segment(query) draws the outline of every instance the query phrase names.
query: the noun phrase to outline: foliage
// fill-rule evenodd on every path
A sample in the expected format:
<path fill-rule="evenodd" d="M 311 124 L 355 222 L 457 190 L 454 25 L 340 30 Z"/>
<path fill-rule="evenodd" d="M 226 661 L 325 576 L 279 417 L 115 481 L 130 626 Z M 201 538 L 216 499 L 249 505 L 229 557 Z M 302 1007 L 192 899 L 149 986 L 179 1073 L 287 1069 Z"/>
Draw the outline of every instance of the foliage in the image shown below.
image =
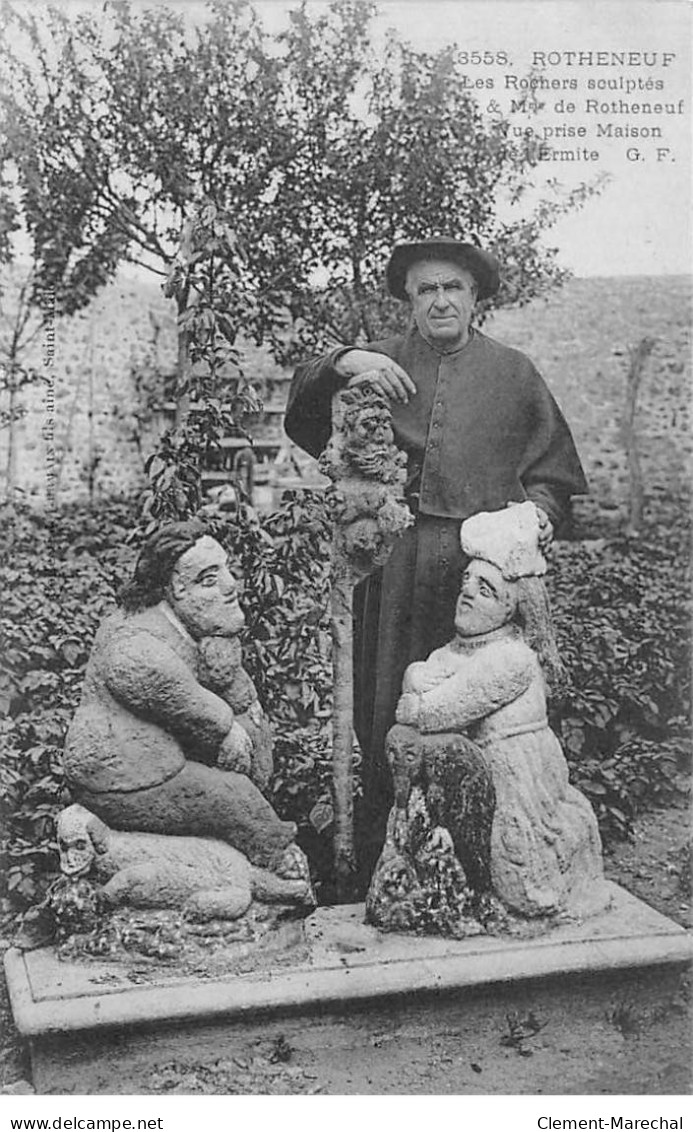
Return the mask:
<path fill-rule="evenodd" d="M 98 624 L 131 570 L 134 551 L 131 545 L 135 506 L 122 503 L 103 508 L 96 514 L 75 507 L 47 516 L 7 505 L 2 510 L 7 550 L 0 564 L 0 579 L 6 598 L 4 611 L 6 680 L 2 691 L 7 714 L 2 726 L 2 758 L 0 762 L 0 818 L 5 834 L 3 869 L 13 902 L 23 907 L 33 901 L 56 866 L 52 817 L 66 800 L 59 760 L 66 730 L 79 699 L 86 662 Z M 233 525 L 219 519 L 211 524 L 228 548 L 245 585 L 243 601 L 247 622 L 244 656 L 275 726 L 276 742 L 273 801 L 283 816 L 299 823 L 302 838 L 324 876 L 329 870 L 330 847 L 325 832 L 330 807 L 329 648 L 326 626 L 328 531 L 319 493 L 289 494 L 277 512 L 262 522 L 247 508 Z"/>
<path fill-rule="evenodd" d="M 191 203 L 206 197 L 220 199 L 222 185 L 233 200 L 254 202 L 287 145 L 276 110 L 279 85 L 274 63 L 263 53 L 259 23 L 248 3 L 211 3 L 208 17 L 188 36 L 182 15 L 162 6 L 144 10 L 116 0 L 101 13 L 82 11 L 72 14 L 54 5 L 39 13 L 5 4 L 3 16 L 15 34 L 7 37 L 4 58 L 8 80 L 2 99 L 8 138 L 6 160 L 13 161 L 21 194 L 20 213 L 40 258 L 39 286 L 55 290 L 58 313 L 70 313 L 83 307 L 124 260 L 141 261 L 163 276 L 175 254 L 179 234 Z"/>
<path fill-rule="evenodd" d="M 327 9 L 294 8 L 287 31 L 271 37 L 247 0 L 211 0 L 195 21 L 162 4 L 146 9 L 123 0 L 110 0 L 99 12 L 51 6 L 39 13 L 5 2 L 3 10 L 10 33 L 1 52 L 7 81 L 0 95 L 0 113 L 8 141 L 0 152 L 0 204 L 14 226 L 22 220 L 37 260 L 35 291 L 54 290 L 57 314 L 79 311 L 125 261 L 139 263 L 165 277 L 175 256 L 179 233 L 201 201 L 208 200 L 227 213 L 232 230 L 246 248 L 258 300 L 245 315 L 245 331 L 270 345 L 279 358 L 332 338 L 374 337 L 398 318 L 398 308 L 381 292 L 382 269 L 392 241 L 446 230 L 483 242 L 503 256 L 507 277 L 499 303 L 523 302 L 564 279 L 552 249 L 544 249 L 540 240 L 562 212 L 578 207 L 595 187 L 582 186 L 565 195 L 553 182 L 538 204 L 532 179 L 540 158 L 526 137 L 513 141 L 508 120 L 484 113 L 468 90 L 463 56 L 454 46 L 430 55 L 390 37 L 383 48 L 372 47 L 372 0 L 337 0 Z"/>
<path fill-rule="evenodd" d="M 382 271 L 394 242 L 445 233 L 478 242 L 498 254 L 504 265 L 504 287 L 490 306 L 523 303 L 563 281 L 566 274 L 555 264 L 556 249 L 544 249 L 540 239 L 562 213 L 579 207 L 598 186 L 583 185 L 566 196 L 552 183 L 549 196 L 530 206 L 538 150 L 527 138 L 513 142 L 509 121 L 498 112 L 488 116 L 468 90 L 464 53 L 452 45 L 434 54 L 417 50 L 391 32 L 383 50 L 368 44 L 368 28 L 358 4 L 343 4 L 315 17 L 302 7 L 291 13 L 286 41 L 286 68 L 299 122 L 306 125 L 311 144 L 285 176 L 299 203 L 289 201 L 293 271 L 290 303 L 294 334 L 290 352 L 299 354 L 332 341 L 374 340 L 397 327 L 404 315 L 402 306 L 385 295 Z M 279 196 L 272 204 L 278 215 L 287 207 Z M 315 280 L 328 272 L 330 280 L 320 287 Z"/>
<path fill-rule="evenodd" d="M 244 661 L 275 729 L 275 772 L 271 786 L 273 803 L 282 816 L 299 824 L 299 840 L 309 855 L 324 899 L 332 869 L 331 825 L 332 821 L 331 730 L 331 701 L 332 693 L 328 607 L 329 591 L 330 530 L 321 492 L 286 492 L 278 511 L 260 521 L 245 507 L 237 523 L 218 526 L 218 537 L 225 544 L 244 583 L 242 602 L 246 617 Z"/>
<path fill-rule="evenodd" d="M 246 0 L 211 0 L 205 17 L 191 33 L 182 15 L 162 6 L 145 10 L 121 0 L 112 0 L 99 12 L 68 12 L 55 5 L 39 12 L 3 3 L 4 24 L 12 29 L 1 50 L 7 80 L 0 92 L 0 116 L 6 141 L 0 150 L 0 208 L 7 208 L 13 229 L 24 228 L 35 263 L 27 300 L 36 307 L 50 293 L 57 317 L 81 310 L 124 262 L 140 263 L 166 280 L 167 293 L 176 300 L 179 328 L 178 396 L 185 405 L 190 375 L 197 377 L 198 411 L 188 423 L 182 417 L 149 465 L 153 491 L 142 501 L 144 525 L 184 514 L 199 507 L 199 470 L 205 450 L 236 424 L 218 401 L 218 369 L 237 364 L 231 355 L 240 319 L 252 321 L 248 288 L 241 285 L 242 255 L 234 231 L 240 227 L 255 241 L 263 211 L 263 195 L 293 144 L 278 103 L 282 96 L 277 60 L 264 50 L 261 23 Z M 0 251 L 10 260 L 14 248 L 10 241 Z M 264 303 L 263 316 L 275 318 L 271 303 Z M 206 383 L 194 370 L 205 362 Z M 223 204 L 234 207 L 232 217 L 223 216 Z"/>
<path fill-rule="evenodd" d="M 98 517 L 77 509 L 46 516 L 8 505 L 2 507 L 2 522 L 5 538 L 0 570 L 3 594 L 4 668 L 1 692 L 5 713 L 1 724 L 3 757 L 0 763 L 0 816 L 5 834 L 2 867 L 12 898 L 25 905 L 36 895 L 38 879 L 56 866 L 52 816 L 64 801 L 59 755 L 67 727 L 77 703 L 89 648 L 101 617 L 122 578 L 125 536 L 129 526 L 129 510 L 117 505 Z"/>
<path fill-rule="evenodd" d="M 2 404 L 0 411 L 0 429 L 7 429 L 7 452 L 5 476 L 6 492 L 8 496 L 16 486 L 17 445 L 16 424 L 26 413 L 21 400 L 22 391 L 41 382 L 43 375 L 36 367 L 25 363 L 24 355 L 37 336 L 45 318 L 50 325 L 50 297 L 41 315 L 36 312 L 34 300 L 34 266 L 19 279 L 16 271 L 6 269 L 0 282 L 0 397 Z M 0 263 L 4 257 L 0 249 Z"/>
<path fill-rule="evenodd" d="M 239 330 L 254 308 L 246 266 L 246 258 L 226 215 L 209 200 L 196 210 L 183 229 L 178 256 L 171 267 L 164 293 L 176 301 L 178 312 L 179 357 L 176 390 L 179 418 L 173 430 L 166 430 L 154 454 L 144 464 L 151 483 L 140 499 L 140 519 L 145 535 L 161 522 L 187 518 L 198 511 L 203 502 L 201 472 L 211 452 L 225 436 L 238 435 L 243 415 L 260 407 L 254 387 L 243 380 L 239 353 L 235 345 Z"/>
<path fill-rule="evenodd" d="M 223 435 L 237 429 L 253 393 L 244 383 L 236 341 L 240 331 L 270 343 L 278 358 L 338 339 L 374 338 L 393 326 L 401 312 L 381 291 L 382 268 L 394 240 L 447 232 L 476 239 L 497 252 L 507 268 L 498 304 L 522 303 L 563 279 L 552 249 L 542 249 L 541 238 L 562 212 L 580 206 L 595 185 L 531 205 L 537 150 L 526 138 L 513 142 L 507 120 L 486 116 L 467 91 L 461 54 L 451 47 L 431 56 L 391 37 L 378 56 L 370 47 L 370 0 L 338 0 L 327 10 L 294 9 L 288 31 L 272 41 L 246 0 L 210 0 L 205 18 L 192 27 L 171 7 L 144 8 L 112 0 L 100 12 L 4 8 L 16 35 L 1 50 L 7 73 L 0 109 L 7 138 L 0 150 L 0 210 L 11 233 L 22 219 L 35 261 L 20 317 L 49 293 L 57 314 L 80 310 L 124 261 L 144 264 L 161 276 L 178 310 L 180 419 L 148 462 L 150 485 L 140 502 L 138 531 L 133 533 L 134 508 L 116 505 L 97 517 L 74 510 L 43 516 L 6 510 L 7 556 L 0 566 L 7 594 L 8 666 L 0 794 L 8 835 L 5 849 L 10 890 L 18 902 L 30 903 L 55 860 L 50 818 L 62 798 L 58 753 L 76 703 L 95 627 L 127 572 L 132 542 L 164 520 L 192 515 L 201 506 L 201 464 Z M 555 716 L 577 782 L 592 797 L 607 835 L 626 832 L 637 809 L 681 791 L 688 701 L 683 534 L 660 529 L 656 542 L 617 540 L 595 547 L 558 547 L 552 586 L 564 655 L 575 685 Z M 246 579 L 246 661 L 278 732 L 273 797 L 282 815 L 296 820 L 314 857 L 326 852 L 322 836 L 330 821 L 329 749 L 330 677 L 326 620 L 328 536 L 319 496 L 289 496 L 277 514 L 262 522 L 245 509 L 233 526 L 217 518 L 218 531 Z M 0 259 L 11 260 L 12 244 L 0 236 Z"/>
<path fill-rule="evenodd" d="M 40 330 L 46 313 L 51 317 L 51 299 L 37 288 L 37 265 L 35 253 L 28 268 L 13 270 L 14 247 L 13 239 L 21 229 L 20 215 L 12 178 L 7 171 L 14 160 L 11 139 L 0 130 L 0 263 L 3 269 L 0 279 L 0 392 L 6 405 L 0 411 L 0 428 L 9 430 L 6 485 L 8 491 L 14 487 L 14 470 L 15 424 L 23 415 L 23 408 L 18 397 L 21 390 L 40 381 L 41 376 L 36 369 L 23 363 L 23 356 Z"/>
<path fill-rule="evenodd" d="M 677 522 L 652 527 L 641 540 L 624 538 L 557 544 L 549 583 L 560 650 L 571 677 L 571 687 L 555 718 L 575 783 L 587 794 L 596 810 L 605 836 L 628 834 L 633 817 L 644 808 L 677 800 L 688 791 L 690 764 L 690 602 L 688 532 L 683 506 Z"/>
<path fill-rule="evenodd" d="M 553 719 L 570 763 L 572 780 L 591 798 L 606 840 L 626 835 L 637 812 L 680 798 L 687 788 L 689 687 L 688 650 L 687 531 L 680 525 L 650 529 L 646 538 L 557 544 L 549 579 L 560 645 L 573 685 Z M 0 563 L 0 580 L 5 596 L 5 679 L 0 770 L 0 818 L 6 836 L 2 862 L 13 902 L 23 907 L 38 895 L 56 864 L 51 818 L 65 799 L 58 760 L 66 729 L 78 701 L 87 657 L 98 623 L 131 569 L 134 504 L 114 503 L 94 514 L 75 507 L 46 516 L 6 505 L 1 512 L 7 548 Z M 243 658 L 275 726 L 276 744 L 272 800 L 282 816 L 299 823 L 299 835 L 328 896 L 331 864 L 330 647 L 327 612 L 329 537 L 321 492 L 287 492 L 277 512 L 261 520 L 247 507 L 231 522 L 219 516 L 211 522 L 244 581 L 243 605 L 247 615 Z"/>

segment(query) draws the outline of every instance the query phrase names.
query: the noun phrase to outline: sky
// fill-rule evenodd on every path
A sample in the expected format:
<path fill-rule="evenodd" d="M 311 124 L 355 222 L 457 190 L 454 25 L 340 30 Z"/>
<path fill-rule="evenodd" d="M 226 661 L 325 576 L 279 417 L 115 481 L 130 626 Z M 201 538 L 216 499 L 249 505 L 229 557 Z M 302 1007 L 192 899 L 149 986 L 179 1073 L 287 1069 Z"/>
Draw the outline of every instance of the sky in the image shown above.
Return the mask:
<path fill-rule="evenodd" d="M 693 6 L 689 0 L 380 0 L 372 38 L 376 48 L 390 28 L 420 49 L 436 51 L 450 43 L 469 53 L 468 78 L 484 110 L 506 114 L 518 129 L 534 128 L 547 156 L 537 174 L 540 182 L 553 178 L 568 189 L 606 173 L 607 186 L 580 210 L 562 218 L 549 234 L 548 243 L 559 248 L 559 262 L 579 276 L 682 274 L 691 271 L 691 39 Z M 288 12 L 299 0 L 253 0 L 270 32 L 286 27 Z M 158 3 L 183 11 L 192 24 L 205 16 L 203 0 L 132 0 L 143 7 Z M 522 85 L 531 71 L 553 85 L 530 93 Z M 62 8 L 95 7 L 89 0 L 56 0 Z M 516 105 L 525 97 L 541 105 L 532 115 Z M 634 138 L 631 132 L 646 127 L 656 136 Z M 328 0 L 309 0 L 309 9 L 325 8 Z M 624 52 L 623 64 L 613 56 Z M 573 135 L 559 137 L 561 129 Z"/>
<path fill-rule="evenodd" d="M 516 112 L 512 120 L 550 130 L 564 126 L 586 129 L 586 138 L 548 138 L 545 143 L 560 152 L 577 149 L 600 153 L 597 160 L 542 162 L 543 173 L 570 187 L 604 172 L 610 177 L 607 187 L 580 211 L 562 219 L 551 232 L 550 243 L 560 249 L 560 262 L 578 275 L 683 274 L 691 271 L 691 6 L 688 0 L 397 0 L 380 0 L 375 36 L 392 27 L 420 49 L 435 51 L 452 42 L 470 53 L 469 80 L 494 81 L 492 91 L 482 88 L 481 99 L 494 98 L 507 114 L 513 99 L 522 99 L 521 79 L 530 72 L 537 52 L 545 55 L 543 74 L 552 81 L 577 80 L 578 91 L 553 89 L 536 95 L 546 105 L 533 117 Z M 289 4 L 281 0 L 259 0 L 256 4 L 269 28 L 276 31 L 284 25 Z M 655 125 L 662 130 L 662 138 L 596 137 L 598 123 L 604 131 L 610 124 L 621 129 Z M 588 82 L 663 83 L 663 89 L 588 89 Z M 471 65 L 472 51 L 506 52 L 511 64 Z M 622 103 L 672 106 L 676 113 L 620 112 Z M 592 52 L 592 60 L 566 62 L 565 52 Z M 608 104 L 619 99 L 619 112 L 596 110 L 589 103 Z M 611 52 L 633 53 L 624 65 L 610 62 Z M 576 108 L 568 114 L 559 105 L 561 98 Z M 609 52 L 609 63 L 597 58 L 596 52 Z"/>

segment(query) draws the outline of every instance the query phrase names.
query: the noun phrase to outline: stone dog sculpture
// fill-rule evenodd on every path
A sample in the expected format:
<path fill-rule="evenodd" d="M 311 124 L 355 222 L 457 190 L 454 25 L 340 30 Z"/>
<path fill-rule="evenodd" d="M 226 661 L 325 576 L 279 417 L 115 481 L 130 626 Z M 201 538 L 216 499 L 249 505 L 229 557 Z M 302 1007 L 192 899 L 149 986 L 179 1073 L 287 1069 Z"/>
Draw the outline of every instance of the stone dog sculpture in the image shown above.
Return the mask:
<path fill-rule="evenodd" d="M 61 812 L 57 821 L 57 835 L 62 875 L 72 880 L 87 877 L 99 883 L 101 896 L 107 907 L 176 908 L 192 919 L 235 919 L 246 913 L 254 898 L 264 903 L 304 904 L 306 899 L 306 886 L 302 880 L 286 880 L 268 871 L 252 866 L 244 855 L 223 842 L 209 839 L 112 830 L 80 804 L 73 804 Z"/>
<path fill-rule="evenodd" d="M 155 894 L 157 875 L 165 889 L 190 902 L 199 880 L 198 906 L 215 902 L 209 892 L 227 888 L 225 899 L 235 907 L 246 900 L 250 891 L 310 907 L 314 904 L 307 861 L 295 842 L 296 826 L 280 819 L 263 793 L 272 771 L 272 734 L 252 681 L 242 666 L 238 635 L 244 624 L 236 581 L 229 570 L 225 551 L 197 520 L 163 526 L 141 549 L 133 577 L 120 596 L 120 610 L 106 618 L 99 629 L 87 667 L 82 698 L 66 738 L 64 770 L 73 799 L 101 822 L 86 821 L 96 844 L 105 839 L 113 846 L 113 869 L 106 886 L 110 895 L 126 895 L 136 903 Z M 137 872 L 138 853 L 147 853 L 145 870 Z M 99 862 L 103 872 L 111 851 Z M 228 889 L 239 889 L 232 901 Z"/>
<path fill-rule="evenodd" d="M 489 912 L 524 918 L 591 915 L 608 905 L 610 896 L 603 878 L 601 845 L 595 817 L 587 799 L 569 783 L 567 762 L 546 717 L 546 692 L 562 678 L 542 579 L 546 564 L 538 548 L 539 523 L 533 503 L 528 502 L 495 512 L 477 514 L 461 524 L 462 549 L 470 559 L 456 608 L 454 640 L 406 669 L 395 725 L 388 734 L 388 755 L 395 782 L 395 805 L 390 815 L 387 839 L 367 896 L 367 915 L 371 922 L 388 929 L 435 931 L 460 936 L 477 933 Z"/>

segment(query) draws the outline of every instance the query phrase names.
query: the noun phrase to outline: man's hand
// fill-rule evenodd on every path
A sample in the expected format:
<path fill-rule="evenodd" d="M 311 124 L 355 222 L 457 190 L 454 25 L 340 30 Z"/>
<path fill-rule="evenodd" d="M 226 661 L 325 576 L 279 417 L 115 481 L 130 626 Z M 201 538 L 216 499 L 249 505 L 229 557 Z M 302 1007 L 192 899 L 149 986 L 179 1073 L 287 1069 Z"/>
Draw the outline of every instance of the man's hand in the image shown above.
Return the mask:
<path fill-rule="evenodd" d="M 416 393 L 416 386 L 412 378 L 401 366 L 388 356 L 355 348 L 343 355 L 336 363 L 337 372 L 348 378 L 348 387 L 368 382 L 378 387 L 389 400 L 406 404 Z"/>
<path fill-rule="evenodd" d="M 547 556 L 551 548 L 554 534 L 554 527 L 546 512 L 538 505 L 535 502 L 534 505 L 539 525 L 538 540 L 539 549 L 544 556 Z M 519 501 L 509 501 L 506 506 L 511 507 L 519 505 Z"/>
<path fill-rule="evenodd" d="M 247 732 L 239 723 L 234 722 L 221 744 L 217 758 L 217 767 L 221 769 L 248 775 L 251 767 L 252 742 Z"/>

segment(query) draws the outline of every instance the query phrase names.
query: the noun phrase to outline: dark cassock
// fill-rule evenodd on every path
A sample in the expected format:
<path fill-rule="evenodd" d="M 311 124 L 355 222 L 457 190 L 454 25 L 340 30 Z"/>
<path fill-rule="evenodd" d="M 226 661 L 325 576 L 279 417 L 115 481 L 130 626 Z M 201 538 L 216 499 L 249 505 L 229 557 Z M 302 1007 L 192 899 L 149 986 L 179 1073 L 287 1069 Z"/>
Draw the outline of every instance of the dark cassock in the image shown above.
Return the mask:
<path fill-rule="evenodd" d="M 417 522 L 398 540 L 386 566 L 357 585 L 354 597 L 354 672 L 355 730 L 364 756 L 360 840 L 361 852 L 371 861 L 384 837 L 384 825 L 392 796 L 389 771 L 384 760 L 384 738 L 393 721 L 405 668 L 451 639 L 464 561 L 459 540 L 460 522 L 479 511 L 496 510 L 516 501 L 532 500 L 545 511 L 556 530 L 566 518 L 571 496 L 587 492 L 587 484 L 568 426 L 548 388 L 528 357 L 473 329 L 461 348 L 443 353 L 427 343 L 414 324 L 407 334 L 358 347 L 392 357 L 414 380 L 417 392 L 407 404 L 391 404 L 396 444 L 408 454 L 407 499 Z M 331 397 L 349 381 L 335 369 L 335 362 L 352 347 L 342 347 L 298 367 L 293 380 L 285 421 L 286 433 L 306 452 L 318 457 L 331 437 Z"/>

